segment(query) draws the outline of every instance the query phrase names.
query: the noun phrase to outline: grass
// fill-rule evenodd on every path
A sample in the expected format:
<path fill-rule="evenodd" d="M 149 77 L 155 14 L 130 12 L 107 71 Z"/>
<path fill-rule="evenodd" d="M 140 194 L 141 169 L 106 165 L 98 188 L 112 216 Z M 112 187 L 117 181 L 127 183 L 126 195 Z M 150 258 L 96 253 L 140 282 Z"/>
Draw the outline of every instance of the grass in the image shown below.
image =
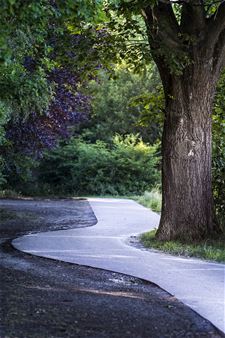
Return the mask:
<path fill-rule="evenodd" d="M 153 190 L 149 192 L 147 191 L 141 196 L 134 198 L 137 202 L 146 207 L 156 212 L 160 212 L 161 211 L 162 199 L 161 193 L 156 189 L 153 189 Z"/>
<path fill-rule="evenodd" d="M 0 198 L 12 199 L 32 197 L 33 198 L 69 198 L 85 198 L 85 199 L 89 197 L 92 198 L 104 198 L 127 199 L 131 199 L 136 201 L 146 207 L 150 207 L 153 211 L 160 212 L 161 208 L 161 194 L 155 189 L 150 192 L 145 192 L 142 196 L 138 195 L 130 194 L 123 195 L 103 194 L 93 194 L 87 195 L 89 194 L 83 195 L 84 194 L 79 195 L 73 194 L 62 194 L 64 193 L 59 194 L 49 193 L 43 194 L 39 194 L 33 193 L 29 194 L 29 193 L 25 195 L 20 192 L 17 192 L 13 190 L 9 189 L 4 189 L 6 190 L 0 190 Z"/>
<path fill-rule="evenodd" d="M 157 240 L 155 236 L 157 230 L 154 230 L 143 234 L 140 239 L 142 243 L 145 247 L 160 250 L 172 254 L 180 256 L 190 257 L 194 257 L 220 262 L 225 262 L 225 235 L 221 236 L 221 238 L 217 239 L 210 239 L 203 241 L 190 244 L 186 244 L 181 242 L 176 241 L 170 241 L 162 242 Z"/>
<path fill-rule="evenodd" d="M 21 194 L 15 191 L 8 189 L 4 189 L 6 190 L 0 190 L 0 198 L 12 198 L 12 199 L 16 198 L 20 198 L 21 196 Z"/>

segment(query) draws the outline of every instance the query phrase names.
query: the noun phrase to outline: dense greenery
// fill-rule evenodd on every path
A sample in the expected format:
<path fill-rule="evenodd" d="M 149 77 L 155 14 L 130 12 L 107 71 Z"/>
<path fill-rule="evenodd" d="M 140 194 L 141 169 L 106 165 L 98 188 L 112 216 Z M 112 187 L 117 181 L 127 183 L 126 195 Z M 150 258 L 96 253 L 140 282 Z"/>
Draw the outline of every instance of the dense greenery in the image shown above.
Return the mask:
<path fill-rule="evenodd" d="M 80 54 L 85 47 L 85 52 L 93 47 L 94 40 L 89 38 L 88 32 L 84 38 L 84 32 L 89 30 L 87 26 L 96 20 L 96 16 L 100 16 L 97 5 L 95 1 L 86 3 L 80 2 L 66 1 L 62 7 L 62 2 L 45 0 L 37 1 L 30 0 L 26 2 L 20 1 L 4 0 L 1 5 L 0 24 L 0 48 L 1 52 L 0 59 L 0 148 L 1 152 L 0 159 L 0 184 L 4 184 L 7 176 L 9 183 L 15 182 L 15 177 L 23 180 L 31 174 L 30 169 L 33 165 L 33 159 L 37 160 L 44 148 L 50 148 L 56 145 L 59 138 L 70 136 L 70 126 L 78 123 L 88 116 L 89 110 L 89 98 L 80 92 L 79 88 L 84 72 L 84 58 L 80 61 Z M 88 69 L 95 69 L 98 60 Z M 73 26 L 69 23 L 73 21 Z"/>
<path fill-rule="evenodd" d="M 125 63 L 116 67 L 114 77 L 110 78 L 106 72 L 99 72 L 98 81 L 90 81 L 88 92 L 92 97 L 92 111 L 91 118 L 82 131 L 83 137 L 87 140 L 93 142 L 99 139 L 104 141 L 110 143 L 116 133 L 122 135 L 131 134 L 140 134 L 143 140 L 152 144 L 157 141 L 161 135 L 163 98 L 161 91 L 161 87 L 156 68 L 151 64 L 146 71 L 140 74 L 136 74 L 128 70 Z"/>
<path fill-rule="evenodd" d="M 102 194 L 122 195 L 129 194 L 137 194 L 147 189 L 151 189 L 156 183 L 159 183 L 159 173 L 157 169 L 158 159 L 155 154 L 157 146 L 149 146 L 133 135 L 129 135 L 123 138 L 118 135 L 114 137 L 111 148 L 107 143 L 99 140 L 92 144 L 84 142 L 80 139 L 73 139 L 67 144 L 47 153 L 40 165 L 38 172 L 39 189 L 42 189 L 41 193 L 64 195 L 67 194 L 79 195 Z"/>
<path fill-rule="evenodd" d="M 47 107 L 52 96 L 52 88 L 48 85 L 44 68 L 48 66 L 47 57 L 50 51 L 46 43 L 46 39 L 48 30 L 47 28 L 55 14 L 54 9 L 50 6 L 48 1 L 30 1 L 28 5 L 21 1 L 13 1 L 5 0 L 1 2 L 0 27 L 0 51 L 1 49 L 0 59 L 0 149 L 6 145 L 5 132 L 4 126 L 11 119 L 20 116 L 24 118 L 30 113 L 31 108 L 36 110 L 38 113 L 42 113 Z M 24 58 L 28 55 L 33 55 L 40 61 L 37 69 L 32 74 L 28 74 L 23 66 Z M 0 184 L 4 182 L 1 169 L 3 169 L 4 161 L 1 150 L 0 161 Z"/>
<path fill-rule="evenodd" d="M 9 187 L 25 194 L 56 194 L 65 195 L 74 193 L 91 194 L 139 194 L 159 183 L 159 165 L 153 171 L 153 167 L 158 161 L 159 149 L 157 145 L 157 159 L 152 157 L 153 162 L 149 161 L 149 146 L 140 141 L 137 147 L 138 133 L 141 137 L 151 142 L 156 141 L 161 131 L 161 119 L 160 111 L 162 104 L 162 99 L 157 74 L 154 68 L 148 74 L 135 74 L 125 69 L 125 64 L 117 69 L 115 78 L 109 78 L 105 71 L 101 71 L 97 79 L 91 81 L 88 87 L 84 91 L 91 99 L 92 112 L 90 120 L 81 127 L 77 124 L 73 127 L 76 137 L 82 135 L 83 141 L 73 139 L 68 144 L 64 142 L 52 153 L 46 152 L 43 158 L 32 158 L 31 154 L 20 150 L 38 149 L 34 142 L 40 143 L 39 148 L 43 149 L 40 137 L 40 123 L 46 122 L 46 117 L 42 117 L 36 120 L 35 129 L 31 128 L 30 117 L 22 123 L 21 127 L 15 129 L 13 125 L 7 124 L 11 133 L 19 132 L 13 143 L 8 143 L 4 148 L 4 156 L 6 164 L 3 172 L 7 178 L 8 183 L 4 185 L 4 189 Z M 51 128 L 50 132 L 45 125 L 43 136 L 48 140 L 54 125 L 54 119 L 46 124 Z M 153 89 L 151 95 L 147 92 L 148 86 Z M 124 147 L 122 152 L 122 140 L 125 136 Z M 79 102 L 75 101 L 73 105 L 79 107 Z M 126 137 L 129 133 L 133 133 L 135 135 Z M 88 108 L 86 103 L 85 114 Z M 31 132 L 33 137 L 28 137 Z M 56 97 L 59 103 L 60 97 Z M 27 143 L 27 137 L 31 142 Z M 152 109 L 149 110 L 149 103 Z"/>

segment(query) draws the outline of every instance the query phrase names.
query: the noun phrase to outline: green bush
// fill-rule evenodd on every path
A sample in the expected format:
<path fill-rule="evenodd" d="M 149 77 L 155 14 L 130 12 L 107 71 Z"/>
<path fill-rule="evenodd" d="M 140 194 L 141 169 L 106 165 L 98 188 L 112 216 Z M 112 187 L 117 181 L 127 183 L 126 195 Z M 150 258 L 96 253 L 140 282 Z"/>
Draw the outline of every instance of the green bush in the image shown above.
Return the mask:
<path fill-rule="evenodd" d="M 150 146 L 144 143 L 137 136 L 131 135 L 123 138 L 118 135 L 114 137 L 112 148 L 102 141 L 98 141 L 94 144 L 90 144 L 78 139 L 73 139 L 66 145 L 59 147 L 55 150 L 47 154 L 41 163 L 39 170 L 39 183 L 40 187 L 45 193 L 64 194 L 89 194 L 109 194 L 114 195 L 139 194 L 152 187 L 159 182 L 160 176 L 157 167 L 159 160 L 156 154 L 156 146 Z"/>
<path fill-rule="evenodd" d="M 33 159 L 25 154 L 15 152 L 11 144 L 10 143 L 5 147 L 4 162 L 2 173 L 5 178 L 5 182 L 0 186 L 3 190 L 10 191 L 16 191 L 17 193 L 21 193 L 25 195 L 28 195 L 34 191 L 34 185 L 36 184 L 37 176 L 35 171 L 38 166 L 38 161 Z"/>

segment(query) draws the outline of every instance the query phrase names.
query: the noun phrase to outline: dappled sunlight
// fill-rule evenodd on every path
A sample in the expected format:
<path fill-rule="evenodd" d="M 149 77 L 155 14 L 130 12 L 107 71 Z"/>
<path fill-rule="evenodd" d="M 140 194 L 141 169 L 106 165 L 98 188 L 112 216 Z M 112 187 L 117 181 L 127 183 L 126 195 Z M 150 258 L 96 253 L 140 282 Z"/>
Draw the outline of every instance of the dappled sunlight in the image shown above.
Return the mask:
<path fill-rule="evenodd" d="M 84 292 L 101 295 L 105 295 L 117 297 L 122 297 L 129 298 L 140 299 L 144 300 L 146 298 L 141 295 L 128 292 L 116 291 L 109 291 L 93 289 L 88 289 L 83 288 L 85 289 L 72 289 L 75 291 Z"/>
<path fill-rule="evenodd" d="M 29 250 L 25 251 L 28 253 L 35 254 L 43 255 L 42 254 L 50 255 L 49 256 L 54 253 L 58 255 L 66 253 L 68 253 L 76 255 L 77 258 L 94 258 L 110 259 L 114 258 L 125 259 L 130 260 L 135 258 L 135 256 L 125 255 L 107 254 L 90 254 L 82 253 L 81 250 L 63 250 L 58 249 L 54 250 Z M 52 256 L 52 258 L 55 258 L 55 256 Z"/>
<path fill-rule="evenodd" d="M 194 259 L 187 257 L 177 257 L 170 255 L 172 254 L 167 255 L 164 253 L 163 252 L 164 257 L 161 259 L 165 260 L 174 261 L 187 264 L 194 264 L 198 265 L 202 263 L 202 260 L 198 258 L 194 258 Z M 222 268 L 220 269 L 224 269 L 224 265 L 225 264 L 221 263 L 208 262 L 208 266 L 217 266 Z M 212 267 L 208 268 L 211 269 L 211 268 Z"/>
<path fill-rule="evenodd" d="M 130 292 L 120 291 L 109 291 L 101 289 L 82 288 L 76 287 L 69 287 L 65 286 L 65 288 L 46 287 L 34 286 L 24 286 L 25 288 L 30 289 L 34 289 L 42 291 L 55 292 L 67 292 L 68 290 L 74 292 L 85 293 L 89 293 L 99 295 L 104 295 L 102 296 L 108 295 L 106 296 L 120 297 L 136 299 L 144 300 L 147 298 L 142 295 Z"/>
<path fill-rule="evenodd" d="M 93 235 L 95 236 L 89 235 L 82 236 L 80 235 L 63 235 L 60 233 L 56 235 L 45 235 L 44 233 L 42 237 L 49 239 L 52 238 L 70 238 L 79 239 L 79 238 L 91 240 L 100 239 L 105 239 L 109 238 L 114 239 L 118 239 L 118 236 L 104 236 L 98 235 L 100 236 Z M 27 235 L 27 237 L 40 237 L 36 234 L 34 235 Z M 76 229 L 73 229 L 73 231 L 80 230 L 80 228 Z M 63 229 L 62 231 L 64 231 Z M 122 236 L 121 237 L 122 239 Z"/>
<path fill-rule="evenodd" d="M 224 268 L 223 267 L 219 268 L 220 267 L 216 268 L 192 268 L 189 267 L 185 268 L 179 268 L 175 270 L 170 269 L 172 270 L 170 271 L 184 271 L 188 269 L 190 271 L 220 271 L 222 270 L 223 272 Z"/>
<path fill-rule="evenodd" d="M 103 204 L 101 203 L 109 204 L 113 203 L 117 204 L 119 202 L 122 204 L 126 204 L 128 202 L 132 202 L 136 203 L 130 199 L 126 199 L 114 198 L 95 198 L 91 197 L 87 199 L 91 201 L 92 202 L 99 203 Z"/>

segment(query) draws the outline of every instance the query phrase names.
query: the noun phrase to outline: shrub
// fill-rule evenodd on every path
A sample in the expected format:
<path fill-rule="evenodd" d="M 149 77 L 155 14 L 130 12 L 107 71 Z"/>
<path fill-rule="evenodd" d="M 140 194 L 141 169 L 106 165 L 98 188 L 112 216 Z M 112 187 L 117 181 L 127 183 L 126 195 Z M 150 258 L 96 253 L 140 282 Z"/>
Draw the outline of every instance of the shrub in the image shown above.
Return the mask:
<path fill-rule="evenodd" d="M 62 146 L 51 152 L 47 153 L 40 166 L 39 171 L 39 182 L 40 186 L 44 186 L 50 193 L 61 194 L 89 194 L 109 194 L 113 195 L 138 194 L 143 193 L 146 189 L 150 189 L 158 183 L 160 176 L 157 167 L 159 160 L 156 154 L 156 146 L 149 146 L 136 136 L 130 135 L 124 138 L 117 135 L 114 138 L 112 148 L 102 141 L 98 141 L 94 144 L 85 143 L 82 139 L 73 139 L 66 145 Z"/>

